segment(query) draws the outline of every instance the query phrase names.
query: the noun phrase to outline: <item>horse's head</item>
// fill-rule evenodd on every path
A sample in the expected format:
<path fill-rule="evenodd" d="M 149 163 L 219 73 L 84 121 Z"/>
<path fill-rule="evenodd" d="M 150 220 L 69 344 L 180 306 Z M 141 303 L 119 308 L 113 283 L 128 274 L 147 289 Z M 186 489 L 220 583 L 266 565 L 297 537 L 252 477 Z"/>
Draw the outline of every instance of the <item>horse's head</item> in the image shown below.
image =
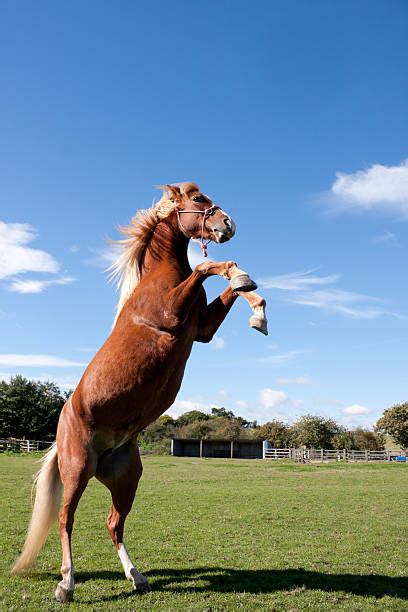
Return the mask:
<path fill-rule="evenodd" d="M 203 246 L 205 241 L 213 241 L 219 243 L 225 242 L 234 236 L 236 227 L 234 222 L 228 214 L 212 201 L 210 197 L 200 192 L 198 185 L 194 183 L 189 182 L 176 185 L 165 185 L 165 190 L 169 199 L 173 202 L 179 228 L 187 237 L 200 240 Z"/>

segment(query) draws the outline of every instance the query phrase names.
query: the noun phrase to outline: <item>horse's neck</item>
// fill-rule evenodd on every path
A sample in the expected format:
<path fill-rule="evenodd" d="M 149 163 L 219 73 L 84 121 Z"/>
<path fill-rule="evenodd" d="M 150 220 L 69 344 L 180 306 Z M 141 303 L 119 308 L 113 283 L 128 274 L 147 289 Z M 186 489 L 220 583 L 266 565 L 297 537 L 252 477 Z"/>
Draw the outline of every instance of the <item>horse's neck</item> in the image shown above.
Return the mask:
<path fill-rule="evenodd" d="M 189 239 L 179 231 L 178 227 L 174 227 L 169 221 L 165 220 L 158 223 L 144 254 L 141 269 L 141 278 L 156 270 L 158 266 L 166 264 L 175 270 L 180 271 L 182 275 L 186 277 L 192 272 L 188 260 L 187 251 Z"/>

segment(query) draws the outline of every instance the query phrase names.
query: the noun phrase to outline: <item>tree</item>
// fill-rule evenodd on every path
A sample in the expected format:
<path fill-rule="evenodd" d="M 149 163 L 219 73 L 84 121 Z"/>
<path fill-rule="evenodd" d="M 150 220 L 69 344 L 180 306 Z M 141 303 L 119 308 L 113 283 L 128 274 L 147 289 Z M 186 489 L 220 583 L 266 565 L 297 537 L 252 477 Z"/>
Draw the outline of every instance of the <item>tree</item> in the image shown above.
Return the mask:
<path fill-rule="evenodd" d="M 350 431 L 343 430 L 334 436 L 332 441 L 334 449 L 361 450 L 382 450 L 384 446 L 384 440 L 382 435 L 378 433 L 360 428 Z"/>
<path fill-rule="evenodd" d="M 212 417 L 221 417 L 230 419 L 234 419 L 235 417 L 234 413 L 232 411 L 228 411 L 223 407 L 214 407 L 211 409 L 211 413 Z"/>
<path fill-rule="evenodd" d="M 69 394 L 62 394 L 56 385 L 52 382 L 31 381 L 19 375 L 11 378 L 9 382 L 0 381 L 0 436 L 21 438 L 50 440 L 54 438 L 60 412 Z"/>
<path fill-rule="evenodd" d="M 197 439 L 206 438 L 210 432 L 209 421 L 198 420 L 191 423 L 185 425 L 181 427 L 176 430 L 176 437 L 187 439 Z"/>
<path fill-rule="evenodd" d="M 290 446 L 290 426 L 278 420 L 273 420 L 266 423 L 260 427 L 258 433 L 259 437 L 270 442 L 274 448 L 286 448 Z"/>
<path fill-rule="evenodd" d="M 333 448 L 333 439 L 335 435 L 344 431 L 333 419 L 324 417 L 316 416 L 308 414 L 299 418 L 293 425 L 291 429 L 291 437 L 293 446 L 304 446 L 308 448 L 324 448 L 329 449 Z"/>
<path fill-rule="evenodd" d="M 193 410 L 182 414 L 178 418 L 176 423 L 179 427 L 190 424 L 196 421 L 205 421 L 209 419 L 209 415 L 205 413 L 198 410 Z"/>
<path fill-rule="evenodd" d="M 393 438 L 395 442 L 404 448 L 408 448 L 408 402 L 395 405 L 384 411 L 383 416 L 376 422 L 376 431 L 388 434 Z"/>

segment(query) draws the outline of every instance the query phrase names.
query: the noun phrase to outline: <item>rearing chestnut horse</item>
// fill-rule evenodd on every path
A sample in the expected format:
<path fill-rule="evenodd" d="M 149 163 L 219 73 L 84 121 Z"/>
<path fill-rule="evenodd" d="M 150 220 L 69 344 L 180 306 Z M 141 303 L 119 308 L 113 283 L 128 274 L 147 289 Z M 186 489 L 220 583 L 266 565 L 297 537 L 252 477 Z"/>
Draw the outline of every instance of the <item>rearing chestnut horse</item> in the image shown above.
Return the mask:
<path fill-rule="evenodd" d="M 127 576 L 136 591 L 145 592 L 150 589 L 147 580 L 135 567 L 126 549 L 123 538 L 125 519 L 131 509 L 142 470 L 136 435 L 171 406 L 175 400 L 194 341 L 209 342 L 228 313 L 238 295 L 242 295 L 254 310 L 249 325 L 266 334 L 265 301 L 252 291 L 257 287 L 246 273 L 238 269 L 234 262 L 207 262 L 200 264 L 192 271 L 187 258 L 189 238 L 199 239 L 204 251 L 206 241 L 225 242 L 235 234 L 235 225 L 230 216 L 217 206 L 192 182 L 177 185 L 166 185 L 161 199 L 153 208 L 137 213 L 130 226 L 121 230 L 128 237 L 118 243 L 123 250 L 113 268 L 113 275 L 119 278 L 120 297 L 116 319 L 111 335 L 89 364 L 72 396 L 66 403 L 60 415 L 55 444 L 47 454 L 36 480 L 36 498 L 24 548 L 12 571 L 19 572 L 31 567 L 57 515 L 62 548 L 62 579 L 54 593 L 58 602 L 72 601 L 74 589 L 74 570 L 71 551 L 71 536 L 76 508 L 90 478 L 94 476 L 110 489 L 112 500 L 107 526 Z M 213 275 L 220 275 L 228 279 L 230 286 L 208 306 L 203 281 Z"/>

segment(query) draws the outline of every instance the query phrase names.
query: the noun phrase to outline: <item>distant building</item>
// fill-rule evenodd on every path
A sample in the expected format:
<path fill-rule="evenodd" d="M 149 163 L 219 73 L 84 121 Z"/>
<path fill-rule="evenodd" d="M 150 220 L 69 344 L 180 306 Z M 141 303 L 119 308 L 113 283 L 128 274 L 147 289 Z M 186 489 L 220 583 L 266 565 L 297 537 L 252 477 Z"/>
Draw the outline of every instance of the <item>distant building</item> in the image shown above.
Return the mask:
<path fill-rule="evenodd" d="M 262 440 L 236 440 L 214 439 L 188 439 L 174 438 L 171 443 L 171 455 L 176 456 L 203 457 L 222 458 L 263 459 L 263 444 Z"/>

